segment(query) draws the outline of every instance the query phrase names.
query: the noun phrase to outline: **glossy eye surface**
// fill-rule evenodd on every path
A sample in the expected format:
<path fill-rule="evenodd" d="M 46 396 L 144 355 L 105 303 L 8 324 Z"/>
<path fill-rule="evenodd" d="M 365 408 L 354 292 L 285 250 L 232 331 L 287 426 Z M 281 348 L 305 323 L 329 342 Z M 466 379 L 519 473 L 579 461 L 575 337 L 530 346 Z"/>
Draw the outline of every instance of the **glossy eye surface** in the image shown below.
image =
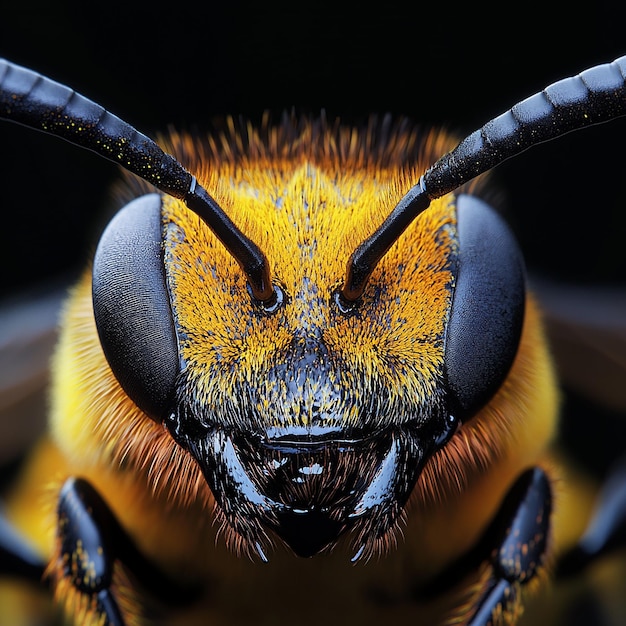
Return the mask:
<path fill-rule="evenodd" d="M 460 195 L 457 201 L 459 252 L 458 270 L 451 312 L 446 332 L 445 364 L 452 408 L 462 420 L 469 417 L 487 403 L 506 377 L 517 353 L 523 321 L 525 302 L 525 270 L 522 256 L 516 241 L 503 219 L 485 203 L 474 196 Z"/>
<path fill-rule="evenodd" d="M 160 421 L 172 406 L 175 381 L 179 371 L 179 359 L 176 336 L 165 278 L 162 245 L 161 198 L 158 194 L 150 194 L 138 198 L 121 209 L 104 231 L 97 248 L 93 269 L 93 308 L 100 341 L 111 369 L 128 396 L 153 419 Z"/>

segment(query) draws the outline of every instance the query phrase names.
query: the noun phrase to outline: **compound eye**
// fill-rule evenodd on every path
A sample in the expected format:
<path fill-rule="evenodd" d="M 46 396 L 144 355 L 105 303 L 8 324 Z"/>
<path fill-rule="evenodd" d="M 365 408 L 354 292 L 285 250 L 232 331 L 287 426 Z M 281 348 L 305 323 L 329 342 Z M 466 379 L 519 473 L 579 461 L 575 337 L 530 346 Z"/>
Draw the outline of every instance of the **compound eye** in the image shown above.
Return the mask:
<path fill-rule="evenodd" d="M 161 214 L 161 197 L 157 194 L 150 194 L 135 199 L 119 211 L 104 231 L 95 254 L 93 270 L 93 304 L 96 324 L 102 348 L 113 373 L 128 396 L 154 420 L 161 421 L 172 405 L 176 379 L 180 368 L 175 329 L 166 282 L 163 256 Z"/>
<path fill-rule="evenodd" d="M 458 272 L 449 322 L 446 333 L 445 364 L 452 408 L 462 420 L 470 417 L 486 404 L 504 381 L 517 353 L 523 322 L 525 303 L 525 270 L 522 256 L 516 241 L 506 224 L 488 205 L 473 196 L 459 195 L 457 202 L 459 253 Z"/>

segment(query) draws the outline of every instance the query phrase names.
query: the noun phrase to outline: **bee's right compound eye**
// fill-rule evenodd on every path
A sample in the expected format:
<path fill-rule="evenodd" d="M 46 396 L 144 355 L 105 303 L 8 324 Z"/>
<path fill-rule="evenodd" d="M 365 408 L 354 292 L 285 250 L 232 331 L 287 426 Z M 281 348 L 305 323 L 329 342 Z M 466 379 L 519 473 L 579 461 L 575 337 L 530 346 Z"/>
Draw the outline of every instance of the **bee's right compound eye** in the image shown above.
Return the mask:
<path fill-rule="evenodd" d="M 133 200 L 116 215 L 104 231 L 97 248 L 93 269 L 93 305 L 96 324 L 101 344 L 110 367 L 125 392 L 145 413 L 160 422 L 173 405 L 175 383 L 180 367 L 176 336 L 165 275 L 163 256 L 161 214 L 161 197 L 157 194 L 149 194 Z"/>
<path fill-rule="evenodd" d="M 518 351 L 525 309 L 525 269 L 521 252 L 515 238 L 502 218 L 484 202 L 473 196 L 459 195 L 457 203 L 459 254 L 458 272 L 450 317 L 446 331 L 445 364 L 452 409 L 461 420 L 469 418 L 487 403 L 506 377 Z"/>

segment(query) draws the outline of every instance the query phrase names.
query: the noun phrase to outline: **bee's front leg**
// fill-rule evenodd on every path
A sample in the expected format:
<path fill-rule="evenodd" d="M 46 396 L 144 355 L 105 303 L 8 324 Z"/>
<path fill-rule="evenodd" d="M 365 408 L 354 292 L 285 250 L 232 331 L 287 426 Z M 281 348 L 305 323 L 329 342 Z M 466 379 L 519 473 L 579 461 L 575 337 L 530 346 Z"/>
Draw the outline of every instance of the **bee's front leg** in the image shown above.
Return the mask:
<path fill-rule="evenodd" d="M 191 599 L 191 595 L 182 590 L 159 570 L 137 547 L 102 497 L 88 481 L 80 478 L 69 478 L 61 488 L 57 510 L 57 535 L 56 550 L 46 572 L 55 590 L 55 596 L 66 612 L 80 623 L 95 623 L 116 626 L 124 626 L 126 619 L 142 614 L 145 608 L 130 597 L 134 588 L 139 586 L 142 597 L 156 599 L 166 606 L 174 606 Z"/>
<path fill-rule="evenodd" d="M 549 479 L 541 468 L 533 468 L 521 475 L 508 493 L 494 520 L 485 534 L 481 546 L 492 544 L 490 555 L 490 573 L 476 608 L 468 622 L 468 626 L 486 626 L 516 623 L 522 608 L 521 594 L 524 586 L 537 577 L 547 560 L 552 502 L 552 492 Z"/>
<path fill-rule="evenodd" d="M 47 571 L 55 589 L 55 596 L 63 605 L 66 612 L 85 621 L 95 621 L 103 619 L 105 624 L 122 626 L 124 621 L 112 589 L 114 563 L 120 551 L 120 543 L 125 543 L 127 539 L 115 516 L 96 490 L 85 479 L 71 478 L 65 482 L 60 492 L 57 510 L 57 538 L 56 549 Z"/>

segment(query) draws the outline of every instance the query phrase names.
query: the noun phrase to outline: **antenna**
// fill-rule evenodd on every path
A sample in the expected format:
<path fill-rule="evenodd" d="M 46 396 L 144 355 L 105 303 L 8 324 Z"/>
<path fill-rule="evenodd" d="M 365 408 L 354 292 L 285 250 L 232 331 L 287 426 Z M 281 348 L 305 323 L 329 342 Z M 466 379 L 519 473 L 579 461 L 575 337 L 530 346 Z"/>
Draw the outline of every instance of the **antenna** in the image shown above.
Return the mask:
<path fill-rule="evenodd" d="M 457 189 L 470 180 L 529 148 L 587 126 L 606 122 L 626 114 L 626 55 L 611 63 L 595 66 L 575 76 L 561 80 L 517 104 L 465 138 L 455 149 L 443 156 L 423 174 L 415 186 L 409 190 L 379 228 L 358 246 L 348 261 L 345 282 L 338 295 L 348 307 L 360 298 L 373 271 L 377 264 L 413 220 L 429 206 L 431 201 Z"/>
<path fill-rule="evenodd" d="M 245 275 L 255 299 L 267 306 L 275 303 L 276 295 L 271 281 L 267 259 L 258 246 L 243 234 L 208 193 L 176 159 L 162 150 L 154 141 L 99 105 L 72 90 L 33 71 L 0 58 L 0 117 L 52 135 L 58 136 L 80 147 L 88 149 L 120 165 L 165 193 L 181 200 L 206 223 L 238 263 Z"/>

